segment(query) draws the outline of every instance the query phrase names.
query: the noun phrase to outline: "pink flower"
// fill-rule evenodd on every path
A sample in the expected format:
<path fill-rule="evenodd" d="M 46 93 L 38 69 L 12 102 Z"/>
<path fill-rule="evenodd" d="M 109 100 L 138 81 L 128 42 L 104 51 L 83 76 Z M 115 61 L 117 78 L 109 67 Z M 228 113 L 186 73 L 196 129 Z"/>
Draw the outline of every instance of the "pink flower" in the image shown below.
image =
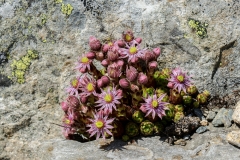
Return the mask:
<path fill-rule="evenodd" d="M 122 67 L 118 65 L 116 64 L 118 63 L 113 62 L 115 63 L 113 63 L 107 67 L 107 70 L 108 76 L 112 78 L 116 78 L 120 77 L 122 72 L 121 73 Z"/>
<path fill-rule="evenodd" d="M 81 76 L 80 82 L 79 89 L 80 90 L 83 92 L 78 95 L 83 96 L 87 97 L 92 94 L 95 90 L 96 85 L 96 81 L 93 77 L 85 75 L 84 74 L 82 78 Z"/>
<path fill-rule="evenodd" d="M 75 122 L 74 121 L 77 117 L 77 116 L 73 109 L 69 109 L 67 113 L 63 119 L 64 124 L 71 125 Z"/>
<path fill-rule="evenodd" d="M 105 140 L 105 133 L 110 134 L 108 135 L 112 135 L 112 133 L 108 130 L 113 128 L 114 127 L 110 125 L 114 120 L 114 118 L 110 119 L 109 120 L 107 114 L 105 117 L 103 111 L 100 110 L 98 113 L 94 114 L 94 119 L 89 119 L 91 122 L 92 123 L 87 125 L 87 127 L 90 127 L 90 129 L 86 131 L 89 132 L 90 136 L 91 137 L 95 135 L 96 135 L 96 139 L 98 139 L 101 135 Z"/>
<path fill-rule="evenodd" d="M 80 77 L 75 77 L 77 78 L 72 79 L 71 84 L 71 86 L 66 88 L 66 90 L 70 95 L 74 95 L 78 96 L 78 89 L 80 82 Z"/>
<path fill-rule="evenodd" d="M 140 49 L 140 45 L 136 43 L 131 43 L 130 47 L 127 43 L 126 46 L 126 48 L 119 48 L 119 52 L 121 56 L 121 58 L 128 58 L 128 62 L 134 63 L 138 61 L 138 60 L 142 58 L 143 54 L 143 51 L 145 50 Z"/>
<path fill-rule="evenodd" d="M 160 119 L 161 118 L 164 116 L 165 116 L 165 110 L 167 110 L 168 109 L 166 105 L 170 103 L 164 102 L 162 102 L 162 100 L 165 95 L 166 94 L 161 95 L 158 99 L 156 94 L 152 95 L 154 96 L 148 96 L 148 98 L 144 98 L 145 102 L 146 103 L 142 103 L 142 106 L 140 108 L 143 112 L 147 112 L 146 115 L 147 116 L 151 113 L 152 115 L 152 117 L 154 120 L 156 113 Z"/>
<path fill-rule="evenodd" d="M 75 133 L 76 130 L 72 127 L 70 125 L 64 124 L 63 127 L 63 134 L 66 139 L 71 139 L 71 135 Z"/>
<path fill-rule="evenodd" d="M 86 57 L 88 56 L 84 55 L 78 59 L 77 66 L 74 68 L 77 69 L 82 73 L 86 73 L 88 69 L 89 70 L 90 70 L 90 66 L 92 62 L 92 60 Z"/>
<path fill-rule="evenodd" d="M 168 81 L 172 83 L 170 84 L 174 86 L 172 87 L 177 90 L 178 90 L 179 94 L 180 93 L 182 89 L 186 94 L 186 88 L 190 86 L 191 84 L 190 76 L 189 76 L 179 68 L 174 68 L 176 69 L 172 70 L 172 74 L 169 76 L 171 76 L 169 80 Z"/>
<path fill-rule="evenodd" d="M 122 35 L 123 40 L 127 42 L 131 42 L 134 38 L 133 32 L 131 31 L 125 31 L 127 32 L 123 32 Z"/>
<path fill-rule="evenodd" d="M 101 89 L 101 94 L 96 94 L 97 97 L 98 95 L 99 100 L 95 102 L 99 104 L 95 106 L 97 107 L 101 107 L 100 110 L 104 110 L 104 113 L 107 114 L 112 113 L 112 109 L 113 107 L 116 111 L 116 104 L 120 104 L 119 100 L 123 97 L 120 95 L 119 94 L 120 89 L 116 90 L 116 87 L 110 88 L 110 87 L 106 90 L 108 91 L 103 91 L 105 90 Z"/>

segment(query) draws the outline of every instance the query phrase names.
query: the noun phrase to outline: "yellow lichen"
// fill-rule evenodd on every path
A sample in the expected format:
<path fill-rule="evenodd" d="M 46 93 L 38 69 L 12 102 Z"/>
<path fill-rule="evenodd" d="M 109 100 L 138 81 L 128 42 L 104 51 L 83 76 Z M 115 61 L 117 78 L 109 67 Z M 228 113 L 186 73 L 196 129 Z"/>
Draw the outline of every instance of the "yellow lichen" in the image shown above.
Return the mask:
<path fill-rule="evenodd" d="M 25 55 L 18 60 L 13 60 L 12 65 L 11 63 L 12 71 L 12 75 L 11 79 L 13 79 L 15 77 L 17 82 L 20 83 L 20 84 L 25 82 L 25 73 L 28 69 L 30 66 L 32 60 L 38 58 L 38 54 L 37 51 L 33 50 L 28 50 L 26 55 Z"/>
<path fill-rule="evenodd" d="M 55 3 L 62 3 L 64 1 L 60 0 L 55 0 Z"/>
<path fill-rule="evenodd" d="M 63 4 L 62 2 L 61 9 L 62 13 L 68 16 L 72 13 L 73 8 L 72 5 L 68 4 Z"/>

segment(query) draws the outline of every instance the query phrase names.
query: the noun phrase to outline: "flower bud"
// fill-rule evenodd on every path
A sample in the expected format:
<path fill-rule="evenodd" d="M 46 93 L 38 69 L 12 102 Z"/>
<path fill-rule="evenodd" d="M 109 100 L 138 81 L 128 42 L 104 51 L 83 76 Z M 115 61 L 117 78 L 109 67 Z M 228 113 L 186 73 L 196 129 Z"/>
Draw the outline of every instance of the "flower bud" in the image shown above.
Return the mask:
<path fill-rule="evenodd" d="M 119 56 L 118 53 L 111 50 L 110 49 L 107 53 L 107 58 L 109 61 L 113 61 L 117 60 Z"/>
<path fill-rule="evenodd" d="M 95 51 L 99 51 L 101 48 L 101 43 L 96 37 L 92 36 L 90 36 L 89 41 L 89 45 L 91 50 Z"/>
<path fill-rule="evenodd" d="M 68 112 L 67 111 L 69 107 L 67 102 L 61 102 L 61 107 L 64 112 Z"/>
<path fill-rule="evenodd" d="M 118 88 L 116 96 L 117 94 L 117 96 L 121 96 L 122 98 L 123 94 L 123 92 L 120 88 L 119 90 Z"/>
<path fill-rule="evenodd" d="M 171 90 L 174 86 L 174 83 L 170 82 L 168 82 L 167 87 L 171 88 Z"/>
<path fill-rule="evenodd" d="M 123 135 L 122 138 L 122 140 L 126 142 L 130 139 L 128 135 Z"/>
<path fill-rule="evenodd" d="M 144 74 L 141 72 L 140 74 L 139 72 L 138 78 L 138 82 L 139 84 L 143 84 L 144 85 L 148 83 L 148 77 Z"/>
<path fill-rule="evenodd" d="M 83 104 L 85 104 L 87 101 L 87 97 L 85 96 L 81 96 L 80 98 L 80 102 Z"/>
<path fill-rule="evenodd" d="M 97 52 L 96 55 L 96 59 L 100 61 L 104 59 L 104 53 L 102 52 Z"/>
<path fill-rule="evenodd" d="M 110 65 L 109 65 L 107 69 L 108 76 L 112 78 L 117 78 L 121 76 L 121 67 L 116 64 L 118 63 L 114 63 Z"/>
<path fill-rule="evenodd" d="M 156 60 L 156 57 L 154 53 L 150 50 L 146 50 L 144 53 L 144 55 L 143 59 L 148 62 L 149 61 Z"/>
<path fill-rule="evenodd" d="M 78 107 L 80 105 L 79 100 L 76 96 L 70 95 L 69 95 L 67 99 L 67 101 L 69 105 L 69 107 L 74 108 Z"/>
<path fill-rule="evenodd" d="M 82 73 L 86 73 L 87 72 L 87 68 L 81 68 L 78 70 Z"/>
<path fill-rule="evenodd" d="M 151 61 L 153 62 L 149 62 L 148 66 L 150 70 L 151 69 L 156 69 L 158 65 L 159 64 L 155 61 Z"/>
<path fill-rule="evenodd" d="M 145 106 L 141 106 L 140 109 L 143 113 L 146 113 L 147 111 Z"/>
<path fill-rule="evenodd" d="M 86 57 L 90 59 L 94 59 L 96 56 L 97 55 L 93 52 L 88 52 L 86 55 Z"/>
<path fill-rule="evenodd" d="M 102 88 L 104 85 L 102 79 L 98 79 L 97 82 L 97 84 L 98 88 Z"/>
<path fill-rule="evenodd" d="M 142 38 L 138 37 L 134 40 L 139 44 L 142 42 Z"/>
<path fill-rule="evenodd" d="M 81 112 L 85 114 L 86 112 L 87 114 L 88 108 L 88 107 L 83 105 L 81 105 L 80 110 Z"/>
<path fill-rule="evenodd" d="M 125 43 L 121 40 L 117 40 L 116 42 L 118 46 L 122 48 L 125 47 Z"/>
<path fill-rule="evenodd" d="M 109 63 L 107 59 L 103 59 L 105 60 L 102 60 L 101 64 L 103 65 L 101 66 L 107 67 Z"/>
<path fill-rule="evenodd" d="M 139 87 L 137 85 L 133 84 L 131 84 L 130 87 L 131 91 L 136 92 L 140 91 L 139 90 Z"/>
<path fill-rule="evenodd" d="M 130 86 L 130 85 L 129 81 L 125 78 L 119 80 L 119 85 L 123 88 L 129 88 Z"/>
<path fill-rule="evenodd" d="M 110 81 L 109 77 L 105 76 L 102 76 L 101 78 L 102 82 L 104 85 L 105 86 L 109 84 L 110 82 Z"/>
<path fill-rule="evenodd" d="M 154 48 L 153 51 L 154 55 L 155 53 L 156 58 L 160 56 L 161 52 L 161 49 L 159 48 Z"/>
<path fill-rule="evenodd" d="M 126 75 L 127 79 L 131 82 L 135 81 L 138 76 L 138 74 L 137 69 L 131 66 L 130 67 L 126 69 Z"/>
<path fill-rule="evenodd" d="M 109 44 L 104 44 L 102 48 L 102 50 L 104 53 L 108 52 L 109 46 L 110 48 Z"/>
<path fill-rule="evenodd" d="M 117 65 L 122 67 L 124 65 L 124 61 L 122 60 L 117 60 Z"/>

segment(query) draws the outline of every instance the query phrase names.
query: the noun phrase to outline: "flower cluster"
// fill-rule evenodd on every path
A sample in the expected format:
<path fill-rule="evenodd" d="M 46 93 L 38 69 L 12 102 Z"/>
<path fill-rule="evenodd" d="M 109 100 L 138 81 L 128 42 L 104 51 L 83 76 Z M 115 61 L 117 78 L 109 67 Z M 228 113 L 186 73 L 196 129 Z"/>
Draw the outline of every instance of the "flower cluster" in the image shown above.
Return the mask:
<path fill-rule="evenodd" d="M 75 69 L 80 73 L 70 81 L 70 86 L 65 89 L 68 94 L 67 99 L 61 103 L 62 110 L 66 113 L 63 119 L 63 133 L 66 138 L 71 139 L 76 139 L 76 135 L 80 135 L 87 140 L 97 139 L 101 137 L 105 138 L 111 136 L 125 140 L 140 134 L 146 136 L 160 133 L 167 125 L 173 122 L 177 122 L 181 118 L 192 108 L 200 105 L 206 103 L 209 96 L 209 92 L 205 91 L 199 95 L 196 87 L 193 84 L 190 76 L 179 68 L 171 69 L 165 69 L 159 70 L 157 60 L 161 53 L 161 48 L 143 48 L 141 45 L 142 39 L 134 36 L 130 30 L 122 33 L 122 38 L 104 43 L 92 35 L 89 39 L 89 51 L 78 58 Z M 104 70 L 98 70 L 92 62 L 97 61 L 103 66 Z"/>

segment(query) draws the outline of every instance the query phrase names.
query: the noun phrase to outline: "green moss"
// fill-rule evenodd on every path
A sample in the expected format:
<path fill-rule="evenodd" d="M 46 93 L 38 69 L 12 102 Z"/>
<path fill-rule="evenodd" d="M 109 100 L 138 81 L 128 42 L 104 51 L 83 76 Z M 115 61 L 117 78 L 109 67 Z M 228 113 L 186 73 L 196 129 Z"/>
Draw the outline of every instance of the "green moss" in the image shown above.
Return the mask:
<path fill-rule="evenodd" d="M 12 75 L 11 79 L 16 78 L 16 81 L 21 84 L 25 82 L 25 72 L 29 69 L 31 62 L 33 59 L 37 59 L 38 57 L 38 52 L 34 50 L 28 50 L 26 55 L 25 55 L 18 60 L 13 60 L 12 64 L 11 65 L 12 71 Z"/>
<path fill-rule="evenodd" d="M 61 9 L 62 13 L 66 15 L 67 16 L 69 16 L 72 12 L 73 8 L 72 5 L 68 4 L 63 4 L 62 2 Z"/>
<path fill-rule="evenodd" d="M 189 19 L 188 22 L 189 27 L 193 29 L 198 37 L 202 38 L 206 38 L 207 36 L 207 30 L 206 28 L 208 27 L 208 23 L 201 23 L 200 21 L 192 19 Z"/>

